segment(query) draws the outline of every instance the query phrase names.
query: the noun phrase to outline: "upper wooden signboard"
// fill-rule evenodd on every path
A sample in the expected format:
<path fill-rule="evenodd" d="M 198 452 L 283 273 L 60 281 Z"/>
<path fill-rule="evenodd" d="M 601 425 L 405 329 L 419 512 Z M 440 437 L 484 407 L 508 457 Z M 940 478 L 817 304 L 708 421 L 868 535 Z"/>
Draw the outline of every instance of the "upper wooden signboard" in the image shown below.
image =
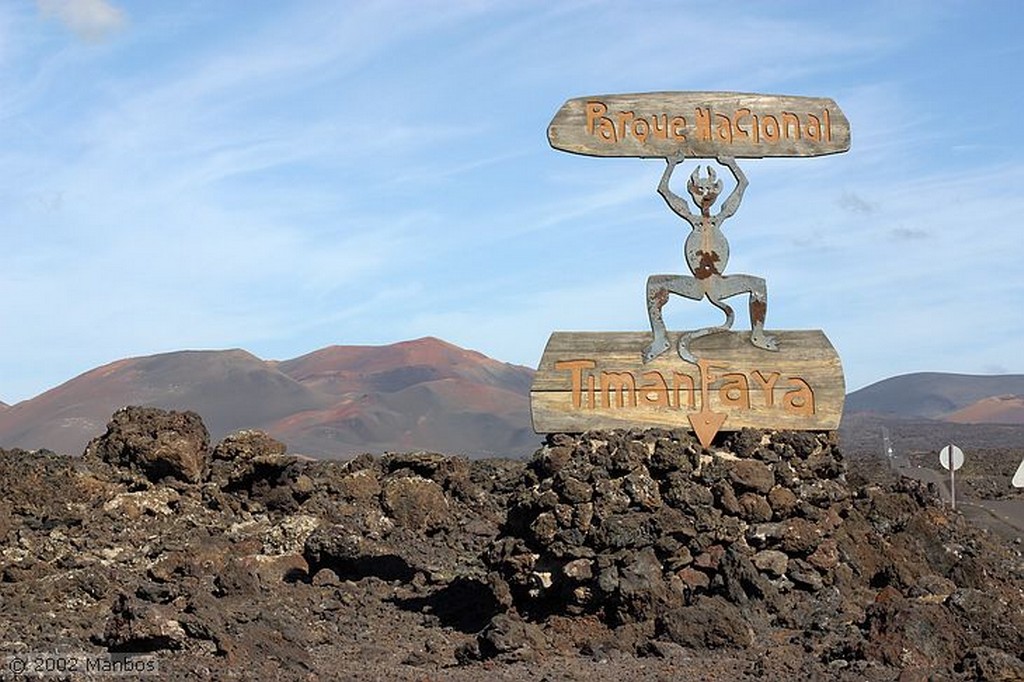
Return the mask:
<path fill-rule="evenodd" d="M 654 92 L 649 93 L 602 95 L 570 99 L 558 111 L 548 128 L 549 143 L 556 149 L 585 155 L 609 157 L 671 157 L 681 152 L 687 157 L 712 158 L 723 156 L 742 158 L 820 156 L 848 151 L 850 144 L 850 124 L 833 99 L 729 92 Z"/>

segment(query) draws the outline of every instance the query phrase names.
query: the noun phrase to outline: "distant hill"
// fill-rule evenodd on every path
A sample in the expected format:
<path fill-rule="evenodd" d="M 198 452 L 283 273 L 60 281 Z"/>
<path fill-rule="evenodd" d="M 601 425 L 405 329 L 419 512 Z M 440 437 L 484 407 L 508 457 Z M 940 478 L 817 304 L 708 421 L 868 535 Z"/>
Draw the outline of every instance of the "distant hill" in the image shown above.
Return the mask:
<path fill-rule="evenodd" d="M 120 360 L 90 371 L 32 399 L 0 410 L 0 446 L 80 453 L 89 439 L 103 432 L 110 415 L 125 404 L 196 410 L 203 418 L 215 440 L 242 428 L 261 428 L 286 443 L 292 452 L 339 458 L 359 453 L 424 449 L 478 456 L 521 455 L 532 451 L 540 441 L 531 429 L 528 396 L 533 370 L 507 364 L 431 337 L 387 346 L 332 346 L 291 360 L 265 361 L 243 350 L 184 351 Z"/>
<path fill-rule="evenodd" d="M 1024 375 L 969 375 L 946 373 L 916 373 L 889 378 L 866 387 L 847 395 L 844 410 L 846 414 L 866 413 L 904 418 L 919 418 L 979 423 L 1024 423 L 1024 410 L 1014 410 L 1012 400 L 1024 397 Z"/>
<path fill-rule="evenodd" d="M 1024 375 L 968 375 L 948 373 L 918 373 L 893 377 L 876 383 L 847 395 L 840 432 L 841 445 L 847 454 L 876 453 L 881 451 L 883 430 L 889 433 L 893 447 L 901 452 L 937 450 L 952 441 L 964 448 L 1019 448 L 1024 446 Z"/>

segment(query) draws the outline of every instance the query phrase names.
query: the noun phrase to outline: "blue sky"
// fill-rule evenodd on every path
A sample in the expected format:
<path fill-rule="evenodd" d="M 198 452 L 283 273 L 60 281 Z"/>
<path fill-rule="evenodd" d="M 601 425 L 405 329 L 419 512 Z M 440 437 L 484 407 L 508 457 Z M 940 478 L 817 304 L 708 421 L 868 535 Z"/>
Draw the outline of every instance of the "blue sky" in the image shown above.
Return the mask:
<path fill-rule="evenodd" d="M 728 273 L 759 274 L 769 281 L 768 329 L 823 329 L 841 354 L 850 390 L 895 374 L 923 371 L 1024 373 L 1024 269 L 1021 265 L 1024 204 L 1024 2 L 509 2 L 500 0 L 367 2 L 40 0 L 0 4 L 0 400 L 17 403 L 107 361 L 173 350 L 242 347 L 268 359 L 287 359 L 329 344 L 385 344 L 430 334 L 509 362 L 534 366 L 554 330 L 647 330 L 643 288 L 648 273 L 685 272 L 681 249 L 688 227 L 669 211 L 655 191 L 664 165 L 658 160 L 589 158 L 554 151 L 546 144 L 546 125 L 565 99 L 584 95 L 669 90 L 722 90 L 833 97 L 852 123 L 852 150 L 830 157 L 742 161 L 751 183 L 738 213 L 725 226 L 732 252 Z M 665 310 L 670 329 L 694 328 L 720 319 L 710 306 L 674 299 Z"/>

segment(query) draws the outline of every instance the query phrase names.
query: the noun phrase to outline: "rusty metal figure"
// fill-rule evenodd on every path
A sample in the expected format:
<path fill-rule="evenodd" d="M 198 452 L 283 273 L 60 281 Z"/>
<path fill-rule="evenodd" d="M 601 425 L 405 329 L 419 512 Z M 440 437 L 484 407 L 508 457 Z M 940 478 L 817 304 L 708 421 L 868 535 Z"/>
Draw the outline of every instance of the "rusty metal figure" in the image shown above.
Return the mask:
<path fill-rule="evenodd" d="M 729 255 L 728 243 L 721 229 L 721 223 L 737 211 L 748 181 L 733 157 L 719 156 L 718 161 L 732 171 L 736 185 L 717 214 L 711 216 L 711 208 L 722 191 L 722 183 L 711 166 L 707 166 L 708 176 L 702 178 L 699 165 L 690 176 L 687 188 L 693 200 L 700 210 L 700 215 L 692 213 L 686 200 L 675 194 L 668 186 L 675 167 L 685 159 L 681 153 L 669 158 L 658 188 L 659 193 L 674 212 L 689 223 L 692 229 L 686 240 L 684 249 L 687 264 L 693 275 L 651 275 L 647 282 L 647 307 L 653 335 L 652 343 L 644 350 L 644 362 L 649 362 L 670 348 L 661 311 L 672 293 L 697 301 L 705 297 L 726 314 L 726 321 L 721 325 L 683 333 L 678 344 L 678 353 L 683 360 L 694 363 L 698 362 L 687 345 L 694 339 L 731 329 L 735 318 L 734 310 L 722 300 L 743 293 L 749 293 L 749 312 L 751 324 L 751 342 L 754 346 L 771 351 L 777 350 L 775 339 L 764 331 L 767 303 L 766 281 L 762 278 L 750 275 L 723 275 Z"/>

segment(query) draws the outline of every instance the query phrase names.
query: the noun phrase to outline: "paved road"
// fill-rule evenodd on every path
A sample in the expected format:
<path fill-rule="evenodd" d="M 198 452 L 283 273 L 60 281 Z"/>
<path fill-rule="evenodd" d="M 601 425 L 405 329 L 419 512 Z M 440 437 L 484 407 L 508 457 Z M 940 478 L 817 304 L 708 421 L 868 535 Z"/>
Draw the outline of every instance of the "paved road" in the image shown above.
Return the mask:
<path fill-rule="evenodd" d="M 1006 539 L 1019 545 L 1024 543 L 1024 502 L 1013 500 L 985 500 L 983 501 L 970 501 L 963 503 L 965 515 L 975 521 L 988 527 Z M 962 508 L 959 501 L 958 509 Z"/>
<path fill-rule="evenodd" d="M 1024 543 L 1024 502 L 1017 500 L 979 500 L 963 498 L 962 493 L 958 488 L 957 495 L 957 507 L 966 517 L 987 528 L 1009 541 L 1019 544 Z M 950 484 L 948 472 L 944 470 L 940 472 L 930 468 L 908 465 L 897 468 L 899 474 L 925 482 L 936 484 L 943 503 L 950 504 Z"/>

